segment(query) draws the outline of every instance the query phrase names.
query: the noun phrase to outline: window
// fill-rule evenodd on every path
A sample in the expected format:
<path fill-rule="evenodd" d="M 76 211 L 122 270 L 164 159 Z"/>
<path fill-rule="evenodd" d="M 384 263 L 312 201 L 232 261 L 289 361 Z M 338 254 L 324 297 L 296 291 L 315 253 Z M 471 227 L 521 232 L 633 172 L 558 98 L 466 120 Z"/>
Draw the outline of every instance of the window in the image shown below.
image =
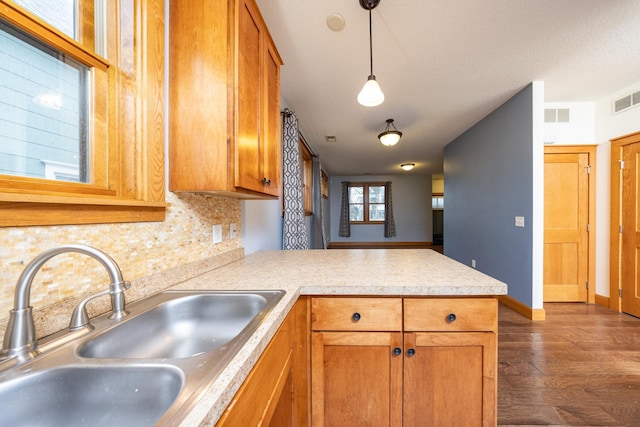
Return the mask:
<path fill-rule="evenodd" d="M 351 223 L 377 223 L 384 222 L 385 218 L 385 187 L 384 183 L 375 183 L 351 183 L 349 186 L 349 211 Z"/>
<path fill-rule="evenodd" d="M 164 220 L 164 142 L 163 137 L 164 35 L 164 0 L 133 0 L 129 2 L 114 2 L 98 0 L 0 0 L 0 226 L 46 225 L 146 221 Z"/>
<path fill-rule="evenodd" d="M 301 157 L 303 178 L 303 184 L 304 192 L 303 199 L 305 215 L 308 216 L 312 215 L 312 193 L 313 189 L 312 170 L 312 154 L 302 135 L 300 134 L 299 138 Z"/>
<path fill-rule="evenodd" d="M 0 130 L 0 174 L 80 182 L 88 182 L 89 175 L 88 150 L 88 89 L 89 67 L 53 49 L 14 27 L 0 21 Z M 64 169 L 64 173 L 51 172 L 54 164 Z"/>
<path fill-rule="evenodd" d="M 432 209 L 444 209 L 444 196 L 443 194 L 433 193 L 432 196 Z"/>

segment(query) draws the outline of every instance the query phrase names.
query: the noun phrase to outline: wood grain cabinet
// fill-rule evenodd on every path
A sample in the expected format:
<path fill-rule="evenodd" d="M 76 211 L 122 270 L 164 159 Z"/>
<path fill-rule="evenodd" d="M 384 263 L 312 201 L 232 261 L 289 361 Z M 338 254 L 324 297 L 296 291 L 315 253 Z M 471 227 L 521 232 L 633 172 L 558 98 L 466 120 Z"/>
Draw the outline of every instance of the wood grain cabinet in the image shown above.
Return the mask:
<path fill-rule="evenodd" d="M 311 309 L 312 347 L 311 375 L 312 399 L 312 426 L 318 426 L 495 426 L 497 421 L 496 405 L 497 372 L 497 300 L 489 298 L 355 298 L 321 297 L 312 299 Z"/>
<path fill-rule="evenodd" d="M 244 198 L 270 198 L 279 196 L 281 159 L 280 142 L 280 67 L 282 62 L 264 21 L 254 0 L 233 0 L 195 3 L 187 0 L 170 0 L 169 61 L 169 186 L 171 191 L 209 192 Z"/>
<path fill-rule="evenodd" d="M 308 299 L 303 296 L 295 305 L 232 400 L 215 427 L 236 427 L 259 426 L 288 427 L 306 426 L 309 422 L 308 399 L 308 325 L 307 321 Z"/>

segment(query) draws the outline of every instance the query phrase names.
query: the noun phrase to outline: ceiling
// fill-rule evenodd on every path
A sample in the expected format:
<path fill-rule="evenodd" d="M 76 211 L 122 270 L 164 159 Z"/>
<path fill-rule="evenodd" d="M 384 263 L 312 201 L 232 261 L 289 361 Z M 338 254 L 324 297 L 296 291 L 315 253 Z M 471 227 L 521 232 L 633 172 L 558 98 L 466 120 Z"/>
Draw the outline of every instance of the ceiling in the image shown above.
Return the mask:
<path fill-rule="evenodd" d="M 329 175 L 398 174 L 402 162 L 416 162 L 415 174 L 442 174 L 443 147 L 533 81 L 544 81 L 546 102 L 598 101 L 640 80 L 640 0 L 382 0 L 372 13 L 373 31 L 373 70 L 385 95 L 385 102 L 377 107 L 362 107 L 355 98 L 369 75 L 369 13 L 355 0 L 256 0 L 284 62 L 281 72 L 281 92 L 284 105 L 296 112 L 302 133 Z M 376 138 L 384 130 L 387 118 L 393 118 L 403 137 L 395 147 L 384 147 Z M 345 17 L 345 28 L 337 33 L 327 27 L 327 17 L 335 12 Z M 336 136 L 336 142 L 326 142 L 325 137 Z"/>

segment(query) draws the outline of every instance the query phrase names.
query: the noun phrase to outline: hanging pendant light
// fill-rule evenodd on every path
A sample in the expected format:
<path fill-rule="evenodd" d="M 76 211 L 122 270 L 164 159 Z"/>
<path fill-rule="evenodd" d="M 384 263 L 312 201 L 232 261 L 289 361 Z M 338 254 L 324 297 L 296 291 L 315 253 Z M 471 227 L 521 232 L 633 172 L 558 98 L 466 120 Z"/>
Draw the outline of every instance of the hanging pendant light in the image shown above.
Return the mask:
<path fill-rule="evenodd" d="M 384 132 L 380 133 L 378 137 L 381 143 L 386 146 L 392 146 L 396 144 L 400 139 L 402 135 L 402 132 L 398 131 L 393 123 L 395 119 L 387 119 L 386 122 L 387 124 Z"/>
<path fill-rule="evenodd" d="M 362 7 L 369 11 L 369 28 L 370 50 L 370 74 L 368 77 L 367 81 L 358 95 L 357 100 L 362 106 L 372 107 L 380 105 L 384 100 L 384 95 L 373 73 L 372 42 L 372 23 L 371 10 L 375 8 L 379 4 L 380 0 L 359 0 Z"/>

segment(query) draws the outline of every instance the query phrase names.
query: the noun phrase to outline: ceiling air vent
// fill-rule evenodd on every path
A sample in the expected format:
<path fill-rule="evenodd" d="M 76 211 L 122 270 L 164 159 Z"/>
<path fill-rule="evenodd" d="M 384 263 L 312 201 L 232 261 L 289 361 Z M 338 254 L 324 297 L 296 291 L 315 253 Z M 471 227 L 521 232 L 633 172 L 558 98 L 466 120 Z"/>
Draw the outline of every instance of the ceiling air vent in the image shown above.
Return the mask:
<path fill-rule="evenodd" d="M 626 95 L 614 101 L 614 113 L 619 113 L 627 110 L 640 104 L 640 91 L 639 91 Z"/>
<path fill-rule="evenodd" d="M 545 109 L 544 114 L 544 123 L 570 123 L 570 109 L 566 108 L 560 108 L 558 109 Z"/>

